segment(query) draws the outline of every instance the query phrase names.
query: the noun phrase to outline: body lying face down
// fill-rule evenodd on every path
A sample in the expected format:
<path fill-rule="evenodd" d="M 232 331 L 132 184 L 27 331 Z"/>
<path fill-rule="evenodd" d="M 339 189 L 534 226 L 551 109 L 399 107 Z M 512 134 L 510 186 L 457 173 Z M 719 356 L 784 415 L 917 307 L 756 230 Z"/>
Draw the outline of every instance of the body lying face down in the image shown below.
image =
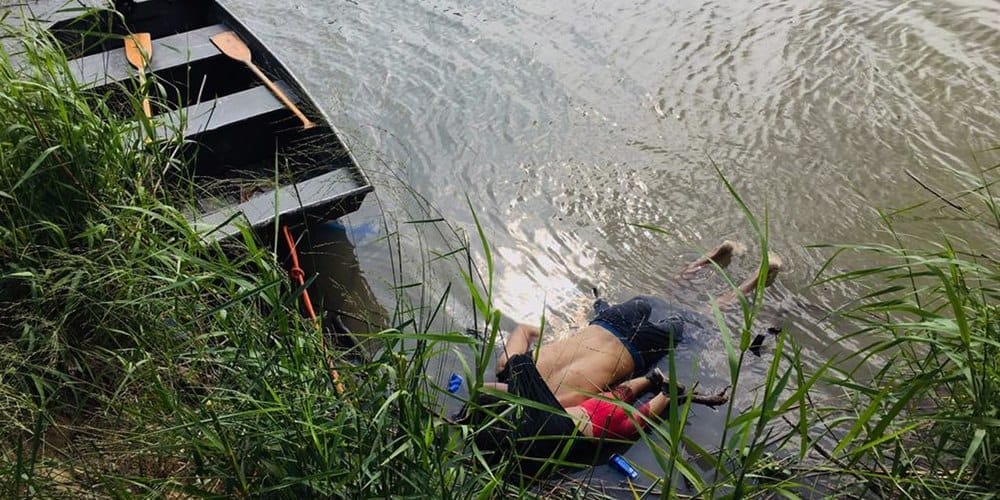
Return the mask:
<path fill-rule="evenodd" d="M 559 465 L 590 463 L 600 439 L 634 440 L 651 419 L 664 411 L 671 402 L 671 387 L 658 369 L 652 368 L 643 376 L 631 378 L 600 394 L 582 394 L 584 399 L 577 404 L 565 405 L 556 397 L 529 352 L 505 356 L 498 378 L 501 382 L 480 393 L 475 403 L 466 406 L 466 422 L 476 429 L 476 443 L 492 463 L 500 463 L 504 457 L 517 457 L 512 462 L 521 474 L 534 475 Z M 590 327 L 606 330 L 607 342 L 621 344 L 631 358 L 632 368 L 653 366 L 684 333 L 685 324 L 694 318 L 654 297 L 637 297 L 614 307 L 601 300 L 595 304 L 596 316 Z M 685 394 L 683 386 L 673 388 L 675 395 L 692 398 L 694 402 L 713 405 L 722 404 L 727 400 L 723 394 L 712 396 Z M 654 396 L 634 410 L 631 406 L 642 393 L 655 392 Z"/>
<path fill-rule="evenodd" d="M 654 366 L 684 335 L 704 331 L 710 320 L 695 312 L 652 296 L 637 296 L 616 306 L 599 299 L 594 304 L 594 318 L 571 337 L 543 344 L 533 358 L 531 348 L 538 343 L 539 329 L 528 325 L 518 325 L 508 338 L 497 365 L 497 383 L 488 384 L 462 412 L 464 421 L 475 429 L 477 444 L 491 462 L 501 463 L 505 457 L 516 457 L 512 462 L 521 474 L 535 475 L 562 464 L 587 462 L 602 439 L 632 440 L 676 398 L 715 407 L 728 401 L 724 390 L 714 395 L 687 393 L 679 384 L 673 387 Z M 733 291 L 717 298 L 720 307 L 732 306 L 759 286 L 771 284 L 780 269 L 781 260 L 769 254 L 769 265 L 741 283 Z M 731 242 L 725 242 L 679 272 L 678 278 L 686 279 L 699 270 L 713 264 L 725 265 L 740 246 Z M 653 392 L 654 396 L 635 408 L 631 406 L 642 393 Z"/>

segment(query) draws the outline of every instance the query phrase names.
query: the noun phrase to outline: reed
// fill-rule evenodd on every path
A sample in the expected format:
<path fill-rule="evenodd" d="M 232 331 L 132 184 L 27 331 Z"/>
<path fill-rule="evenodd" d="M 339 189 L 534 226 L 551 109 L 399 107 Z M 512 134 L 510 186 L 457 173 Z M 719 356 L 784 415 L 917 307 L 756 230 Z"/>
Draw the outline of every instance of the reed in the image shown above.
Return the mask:
<path fill-rule="evenodd" d="M 434 380 L 444 353 L 471 352 L 463 369 L 474 397 L 480 391 L 500 333 L 502 316 L 493 303 L 493 261 L 488 240 L 473 211 L 476 235 L 467 241 L 435 217 L 410 222 L 442 235 L 449 245 L 407 270 L 399 254 L 394 271 L 396 302 L 389 326 L 372 334 L 384 347 L 374 353 L 328 351 L 319 330 L 297 313 L 298 295 L 271 251 L 248 231 L 225 245 L 203 243 L 177 207 L 191 206 L 195 186 L 164 189 L 184 169 L 179 140 L 146 141 L 140 92 L 124 92 L 125 113 L 70 79 L 64 56 L 44 33 L 7 30 L 0 60 L 0 275 L 0 494 L 4 496 L 155 496 L 392 497 L 593 496 L 587 485 L 507 475 L 516 466 L 509 459 L 491 467 L 477 443 L 482 427 L 448 424 L 441 415 L 446 393 Z M 949 234 L 936 241 L 911 240 L 893 231 L 892 216 L 883 217 L 897 244 L 839 246 L 819 279 L 864 283 L 871 289 L 845 313 L 860 326 L 850 337 L 871 339 L 854 359 L 832 360 L 808 370 L 791 331 L 777 337 L 764 378 L 751 386 L 743 376 L 765 290 L 740 303 L 740 321 L 732 327 L 715 311 L 729 363 L 731 390 L 755 394 L 750 407 L 726 406 L 726 425 L 718 443 L 708 447 L 688 438 L 689 406 L 673 407 L 641 438 L 654 452 L 660 470 L 643 472 L 653 483 L 643 494 L 739 497 L 847 493 L 885 496 L 986 495 L 998 489 L 998 371 L 997 260 Z M 982 210 L 965 213 L 986 232 L 997 232 L 1000 216 L 993 189 L 992 168 L 954 174 L 970 182 L 961 197 L 978 200 Z M 406 270 L 425 277 L 431 263 L 453 266 L 465 288 L 430 292 L 425 280 L 402 279 Z M 452 299 L 472 303 L 476 336 L 438 326 Z M 768 220 L 759 221 L 721 174 L 758 240 L 762 273 L 767 270 Z M 877 255 L 880 266 L 827 275 L 843 251 Z M 338 368 L 346 389 L 341 395 L 330 382 L 327 359 Z M 872 377 L 847 368 L 860 362 L 879 366 Z M 399 248 L 399 231 L 387 231 L 386 243 Z M 484 257 L 482 270 L 471 263 L 476 252 Z M 831 387 L 846 397 L 829 403 Z M 500 423 L 515 417 L 507 413 L 491 417 Z"/>
<path fill-rule="evenodd" d="M 881 213 L 885 231 L 894 243 L 829 246 L 833 254 L 825 269 L 831 269 L 837 258 L 847 252 L 864 254 L 879 265 L 821 274 L 817 282 L 846 281 L 865 286 L 862 298 L 841 311 L 859 326 L 849 337 L 867 340 L 855 358 L 877 368 L 870 377 L 844 368 L 831 380 L 851 399 L 850 416 L 832 422 L 837 438 L 831 453 L 842 467 L 862 475 L 869 488 L 884 494 L 904 494 L 916 496 L 977 496 L 994 494 L 1000 487 L 1000 422 L 996 419 L 1000 401 L 1000 367 L 997 299 L 1000 295 L 998 262 L 990 249 L 974 248 L 962 234 L 943 232 L 934 239 L 916 237 L 896 231 L 895 220 L 924 211 L 944 209 L 957 213 L 959 220 L 975 230 L 978 241 L 995 241 L 1000 232 L 1000 214 L 993 188 L 997 166 L 950 171 L 955 179 L 966 187 L 942 197 L 936 190 L 928 201 L 892 214 Z"/>
<path fill-rule="evenodd" d="M 749 391 L 755 396 L 751 405 L 737 408 L 730 399 L 720 440 L 709 448 L 688 438 L 689 405 L 671 407 L 663 416 L 649 419 L 650 430 L 640 438 L 652 451 L 660 469 L 641 471 L 649 486 L 632 492 L 636 497 L 657 494 L 662 497 L 849 496 L 988 497 L 998 490 L 997 438 L 1000 434 L 998 353 L 997 300 L 1000 295 L 998 262 L 992 255 L 969 246 L 959 235 L 945 234 L 934 240 L 908 238 L 894 230 L 893 219 L 928 206 L 924 203 L 882 218 L 896 245 L 826 245 L 834 254 L 818 275 L 817 284 L 833 281 L 849 282 L 863 294 L 837 312 L 858 327 L 842 339 L 861 340 L 865 347 L 848 358 L 805 364 L 792 332 L 782 332 L 768 354 L 770 361 L 764 377 L 748 387 L 743 380 L 753 331 L 763 303 L 763 285 L 740 304 L 740 321 L 732 328 L 716 306 L 715 316 L 729 360 L 731 391 Z M 1000 225 L 1000 210 L 991 189 L 998 165 L 972 172 L 952 171 L 967 187 L 951 197 L 962 198 L 965 220 L 994 238 Z M 761 272 L 767 269 L 768 223 L 757 218 L 720 172 L 720 176 L 741 208 L 761 250 Z M 868 254 L 877 265 L 829 274 L 837 258 L 847 251 Z M 599 485 L 567 481 L 574 494 L 595 495 L 605 490 Z M 481 314 L 488 318 L 498 314 L 489 306 L 488 291 L 474 291 Z M 536 492 L 552 484 L 522 478 L 520 484 Z M 636 418 L 642 418 L 630 404 L 620 406 Z M 496 422 L 517 418 L 509 414 L 494 414 Z M 489 248 L 477 221 L 480 246 Z M 671 354 L 670 377 L 677 377 Z M 468 287 L 490 282 L 467 280 Z M 958 203 L 942 200 L 945 205 L 958 208 Z M 495 336 L 496 325 L 486 329 Z"/>
<path fill-rule="evenodd" d="M 392 496 L 468 497 L 489 481 L 489 474 L 468 465 L 475 462 L 462 435 L 447 432 L 438 415 L 438 388 L 430 384 L 425 370 L 444 347 L 468 342 L 466 335 L 427 334 L 435 310 L 419 305 L 397 315 L 396 326 L 375 334 L 386 347 L 362 363 L 351 362 L 356 353 L 328 352 L 316 327 L 297 313 L 297 293 L 271 252 L 250 231 L 224 245 L 204 243 L 176 207 L 192 206 L 194 188 L 163 189 L 184 167 L 177 140 L 147 141 L 141 123 L 141 95 L 123 90 L 129 109 L 111 109 L 106 98 L 83 89 L 68 76 L 66 59 L 44 33 L 10 30 L 0 60 L 0 298 L 0 490 L 2 496 L 148 495 L 381 497 Z M 337 366 L 347 390 L 340 395 L 329 381 L 327 357 Z"/>

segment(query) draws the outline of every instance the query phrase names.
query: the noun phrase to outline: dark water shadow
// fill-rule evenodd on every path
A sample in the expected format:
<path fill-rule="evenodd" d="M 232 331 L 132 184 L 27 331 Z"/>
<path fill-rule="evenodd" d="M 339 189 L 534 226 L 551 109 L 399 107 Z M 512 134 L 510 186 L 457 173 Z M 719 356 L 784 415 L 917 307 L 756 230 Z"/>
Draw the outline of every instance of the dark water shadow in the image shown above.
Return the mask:
<path fill-rule="evenodd" d="M 370 281 L 381 277 L 366 275 L 362 261 L 371 260 L 371 255 L 359 255 L 356 242 L 378 240 L 381 236 L 382 229 L 373 220 L 313 222 L 294 231 L 302 267 L 307 277 L 314 277 L 309 289 L 317 310 L 340 320 L 344 329 L 361 334 L 369 343 L 364 349 L 372 353 L 379 346 L 371 341 L 377 336 L 364 334 L 378 332 L 391 324 L 391 314 Z M 688 328 L 675 349 L 673 359 L 678 378 L 689 387 L 698 382 L 701 392 L 713 392 L 730 384 L 719 327 L 709 312 L 708 297 L 724 287 L 715 271 L 703 270 L 704 275 L 694 281 L 676 280 L 662 297 L 686 309 L 695 311 L 696 327 Z M 613 453 L 621 454 L 638 468 L 653 473 L 660 471 L 657 454 L 668 448 L 666 443 L 647 432 L 648 439 L 633 443 L 607 443 L 596 456 L 568 457 L 575 462 L 596 464 L 592 467 L 555 477 L 570 484 L 589 485 L 613 497 L 632 497 L 632 487 L 639 491 L 651 487 L 657 491 L 665 486 L 644 475 L 629 484 L 620 471 L 608 465 L 607 459 Z M 753 333 L 768 335 L 759 356 L 748 355 L 744 369 L 749 384 L 765 371 L 770 359 L 773 340 L 766 330 L 783 322 L 780 293 L 769 289 L 762 313 L 753 329 Z M 716 409 L 693 406 L 684 432 L 689 438 L 709 449 L 717 448 L 725 424 L 724 408 Z M 475 355 L 468 346 L 447 346 L 427 368 L 430 381 L 443 389 L 452 373 L 466 374 L 463 366 L 473 362 Z M 441 394 L 442 414 L 456 412 L 468 397 L 469 379 L 466 375 L 464 382 L 454 394 Z M 469 317 L 466 325 L 459 319 L 442 315 L 432 331 L 460 331 L 475 326 Z M 711 479 L 712 470 L 705 464 L 701 464 L 682 445 L 680 451 L 704 478 Z M 739 332 L 740 314 L 736 308 L 725 313 L 726 322 L 734 332 Z M 670 484 L 679 492 L 686 491 L 685 481 L 678 475 Z M 288 266 L 288 253 L 283 242 L 279 245 L 278 257 Z M 517 321 L 505 316 L 501 322 L 503 330 L 510 331 Z M 656 364 L 665 373 L 669 372 L 669 358 L 665 357 Z M 623 295 L 607 298 L 613 303 L 623 302 L 631 297 Z M 494 380 L 492 363 L 486 372 L 486 380 Z M 648 394 L 635 403 L 637 407 L 653 395 Z M 493 361 L 501 353 L 497 348 Z"/>
<path fill-rule="evenodd" d="M 380 348 L 377 337 L 369 334 L 383 330 L 387 326 L 389 314 L 376 297 L 360 264 L 350 233 L 354 232 L 377 231 L 374 227 L 367 224 L 349 226 L 339 220 L 311 221 L 307 224 L 289 228 L 295 242 L 300 265 L 308 284 L 307 290 L 316 313 L 323 321 L 324 330 L 338 347 L 358 350 L 354 353 L 363 357 L 369 357 Z M 292 264 L 288 245 L 279 233 L 277 255 L 283 266 L 290 271 Z"/>

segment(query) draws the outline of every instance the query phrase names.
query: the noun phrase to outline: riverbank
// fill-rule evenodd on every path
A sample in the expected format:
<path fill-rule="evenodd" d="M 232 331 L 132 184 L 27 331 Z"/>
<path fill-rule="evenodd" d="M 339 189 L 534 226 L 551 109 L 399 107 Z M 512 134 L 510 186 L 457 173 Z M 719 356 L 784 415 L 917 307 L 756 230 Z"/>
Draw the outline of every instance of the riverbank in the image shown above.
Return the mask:
<path fill-rule="evenodd" d="M 171 169 L 184 167 L 174 162 L 174 141 L 145 142 L 132 120 L 141 116 L 141 98 L 131 97 L 132 119 L 123 119 L 99 96 L 87 92 L 70 79 L 66 62 L 44 33 L 11 33 L 20 63 L 13 64 L 7 51 L 0 56 L 0 115 L 3 119 L 0 254 L 3 267 L 0 277 L 0 392 L 0 491 L 4 496 L 259 495 L 357 496 L 420 495 L 440 496 L 479 489 L 480 477 L 458 465 L 470 457 L 447 432 L 424 440 L 427 430 L 437 428 L 420 356 L 402 356 L 390 347 L 417 336 L 391 331 L 378 336 L 390 348 L 359 366 L 349 361 L 353 353 L 327 352 L 319 332 L 297 312 L 297 293 L 269 249 L 260 247 L 250 233 L 225 245 L 203 243 L 178 209 L 192 201 L 176 197 L 188 189 L 165 189 Z M 344 393 L 330 383 L 327 358 L 339 369 Z"/>
<path fill-rule="evenodd" d="M 0 261 L 0 364 L 1 491 L 7 496 L 243 495 L 365 497 L 397 496 L 452 497 L 525 494 L 550 485 L 504 483 L 480 464 L 470 428 L 444 425 L 438 415 L 440 390 L 425 375 L 437 352 L 457 344 L 479 353 L 469 383 L 481 383 L 496 325 L 480 340 L 461 334 L 430 331 L 430 321 L 410 322 L 397 310 L 398 328 L 375 333 L 388 347 L 357 364 L 348 353 L 326 351 L 317 333 L 296 311 L 296 293 L 270 251 L 249 237 L 230 246 L 204 245 L 174 207 L 186 204 L 162 189 L 163 166 L 172 164 L 170 143 L 146 145 L 130 120 L 122 120 L 68 78 L 64 61 L 40 37 L 20 37 L 30 64 L 15 69 L 5 53 L 0 67 L 2 146 Z M 655 478 L 676 478 L 670 485 L 698 496 L 842 491 L 865 495 L 984 495 L 996 488 L 997 389 L 995 299 L 996 265 L 991 256 L 953 245 L 901 241 L 900 247 L 861 247 L 878 255 L 882 266 L 840 274 L 836 279 L 875 279 L 871 300 L 852 310 L 866 338 L 877 339 L 858 355 L 881 358 L 874 376 L 846 370 L 838 359 L 810 371 L 798 357 L 793 332 L 786 332 L 768 352 L 768 376 L 761 388 L 738 384 L 757 310 L 747 305 L 743 326 L 726 334 L 733 390 L 759 394 L 753 408 L 726 408 L 726 430 L 716 449 L 697 447 L 685 438 L 686 408 L 672 413 L 646 437 L 662 468 L 645 472 L 655 491 L 665 489 Z M 469 298 L 487 324 L 500 316 L 490 300 L 493 291 L 469 277 Z M 999 219 L 989 190 L 971 189 L 989 179 L 972 177 L 969 192 L 987 208 L 982 226 L 996 232 Z M 330 384 L 325 361 L 329 355 L 344 377 L 344 395 Z M 757 231 L 759 248 L 767 248 L 767 226 L 744 207 L 744 214 Z M 819 382 L 842 390 L 845 398 L 831 399 L 813 391 Z M 134 116 L 141 116 L 141 100 L 131 99 Z M 586 495 L 566 486 L 555 489 L 568 495 Z M 902 243 L 933 249 L 919 253 Z M 488 259 L 482 276 L 494 273 Z M 483 235 L 476 245 L 490 248 Z"/>

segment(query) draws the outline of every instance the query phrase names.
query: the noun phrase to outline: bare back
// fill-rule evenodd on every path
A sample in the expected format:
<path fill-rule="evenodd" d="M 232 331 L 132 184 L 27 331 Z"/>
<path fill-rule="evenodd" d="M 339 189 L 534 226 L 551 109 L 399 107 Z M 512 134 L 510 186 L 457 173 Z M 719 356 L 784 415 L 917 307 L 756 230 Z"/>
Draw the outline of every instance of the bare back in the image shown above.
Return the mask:
<path fill-rule="evenodd" d="M 552 392 L 564 407 L 577 405 L 591 394 L 604 392 L 611 385 L 631 375 L 635 368 L 634 361 L 623 343 L 613 334 L 600 326 L 588 325 L 570 337 L 543 344 L 538 355 L 536 365 L 539 372 Z"/>
<path fill-rule="evenodd" d="M 611 386 L 634 374 L 636 366 L 631 352 L 615 334 L 599 325 L 602 321 L 582 328 L 570 337 L 541 344 L 534 366 L 542 380 L 564 408 L 577 406 L 591 395 L 604 392 Z M 508 337 L 503 351 L 498 358 L 496 367 L 498 376 L 505 372 L 508 356 L 530 354 L 542 333 L 538 327 L 526 324 L 518 324 Z M 730 292 L 718 298 L 720 308 L 732 305 L 752 294 L 762 281 L 765 287 L 772 283 L 781 268 L 781 259 L 768 252 L 766 274 L 762 274 L 761 269 Z M 672 328 L 664 329 L 659 320 L 656 325 L 647 325 L 657 337 L 650 339 L 645 327 L 639 329 L 640 324 L 626 325 L 629 332 L 635 329 L 633 340 L 640 334 L 646 335 L 639 344 L 631 346 L 639 357 L 669 349 L 670 340 L 677 332 Z M 713 264 L 724 267 L 732 256 L 743 252 L 737 243 L 726 241 L 682 270 L 679 278 L 688 279 L 699 270 Z M 647 303 L 634 305 L 633 310 L 624 311 L 631 321 L 647 322 L 653 306 Z M 507 391 L 507 382 L 497 382 L 496 387 Z M 601 310 L 606 310 L 610 305 L 604 302 Z M 649 298 L 637 297 L 632 300 L 644 300 Z M 630 301 L 619 305 L 625 307 Z M 665 318 L 669 323 L 675 319 Z M 648 360 L 639 360 L 648 364 Z"/>

